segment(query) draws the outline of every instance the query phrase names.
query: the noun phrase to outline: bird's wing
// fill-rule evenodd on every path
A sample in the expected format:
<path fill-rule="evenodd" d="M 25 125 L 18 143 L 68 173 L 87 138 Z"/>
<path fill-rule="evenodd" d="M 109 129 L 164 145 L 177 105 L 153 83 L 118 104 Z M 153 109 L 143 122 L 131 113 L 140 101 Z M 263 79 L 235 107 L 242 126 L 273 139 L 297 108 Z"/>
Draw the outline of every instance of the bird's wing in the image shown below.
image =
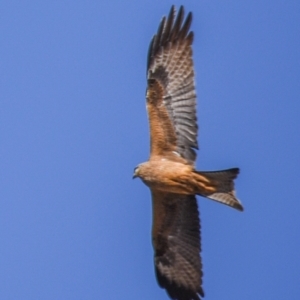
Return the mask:
<path fill-rule="evenodd" d="M 172 6 L 169 16 L 163 18 L 156 34 L 151 41 L 148 54 L 147 77 L 148 81 L 147 94 L 147 107 L 150 125 L 151 145 L 151 153 L 150 157 L 159 156 L 171 157 L 176 160 L 176 157 L 181 157 L 190 164 L 194 163 L 196 156 L 194 149 L 198 149 L 197 136 L 198 130 L 196 112 L 196 96 L 194 80 L 194 69 L 192 55 L 193 32 L 189 31 L 192 20 L 192 14 L 189 13 L 184 22 L 184 8 L 181 6 L 176 18 L 175 8 Z"/>
<path fill-rule="evenodd" d="M 200 256 L 201 247 L 200 242 L 200 230 L 199 213 L 195 195 L 185 195 L 168 193 L 155 190 L 152 190 L 153 216 L 152 240 L 155 253 L 154 261 L 157 280 L 160 286 L 165 289 L 172 299 L 183 300 L 199 300 L 204 294 L 202 287 L 202 264 Z"/>

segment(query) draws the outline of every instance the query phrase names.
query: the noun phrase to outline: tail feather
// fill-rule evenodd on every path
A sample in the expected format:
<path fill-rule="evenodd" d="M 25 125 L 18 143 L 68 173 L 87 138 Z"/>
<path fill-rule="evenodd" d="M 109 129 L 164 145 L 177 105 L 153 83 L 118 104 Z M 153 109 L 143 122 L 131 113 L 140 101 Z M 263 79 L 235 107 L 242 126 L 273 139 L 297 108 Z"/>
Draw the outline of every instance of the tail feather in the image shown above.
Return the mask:
<path fill-rule="evenodd" d="M 208 198 L 227 205 L 232 207 L 238 210 L 243 211 L 243 207 L 240 201 L 236 198 L 235 194 L 234 185 L 234 180 L 239 173 L 239 168 L 233 168 L 231 169 L 223 170 L 219 171 L 207 172 L 196 172 L 209 180 L 216 189 L 216 192 L 210 193 L 212 194 L 202 195 Z"/>

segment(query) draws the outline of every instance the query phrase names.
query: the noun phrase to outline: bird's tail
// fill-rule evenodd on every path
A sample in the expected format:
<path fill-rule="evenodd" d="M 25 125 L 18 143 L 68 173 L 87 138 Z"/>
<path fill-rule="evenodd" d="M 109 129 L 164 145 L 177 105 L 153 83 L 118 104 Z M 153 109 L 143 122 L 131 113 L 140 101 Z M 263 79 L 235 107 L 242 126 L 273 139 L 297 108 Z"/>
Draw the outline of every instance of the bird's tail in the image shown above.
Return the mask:
<path fill-rule="evenodd" d="M 200 195 L 216 201 L 225 204 L 241 211 L 243 211 L 243 207 L 240 201 L 236 198 L 235 194 L 234 185 L 234 180 L 239 173 L 239 168 L 233 168 L 231 169 L 223 170 L 219 171 L 205 172 L 201 172 L 196 171 L 195 173 L 205 178 L 209 181 L 209 185 L 213 186 L 214 191 L 209 193 L 209 192 L 204 195 L 201 192 Z"/>

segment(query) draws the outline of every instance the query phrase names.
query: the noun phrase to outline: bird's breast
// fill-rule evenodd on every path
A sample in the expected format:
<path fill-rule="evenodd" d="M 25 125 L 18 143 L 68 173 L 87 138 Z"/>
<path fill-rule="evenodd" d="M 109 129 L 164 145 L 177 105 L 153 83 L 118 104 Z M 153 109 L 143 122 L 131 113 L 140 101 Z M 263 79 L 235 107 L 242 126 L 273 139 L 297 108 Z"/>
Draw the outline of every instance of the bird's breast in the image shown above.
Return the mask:
<path fill-rule="evenodd" d="M 189 194 L 191 193 L 189 186 L 189 178 L 192 172 L 192 167 L 184 164 L 170 161 L 165 159 L 158 160 L 160 161 L 149 162 L 145 165 L 142 173 L 141 178 L 146 185 L 152 189 L 154 189 L 172 193 Z"/>

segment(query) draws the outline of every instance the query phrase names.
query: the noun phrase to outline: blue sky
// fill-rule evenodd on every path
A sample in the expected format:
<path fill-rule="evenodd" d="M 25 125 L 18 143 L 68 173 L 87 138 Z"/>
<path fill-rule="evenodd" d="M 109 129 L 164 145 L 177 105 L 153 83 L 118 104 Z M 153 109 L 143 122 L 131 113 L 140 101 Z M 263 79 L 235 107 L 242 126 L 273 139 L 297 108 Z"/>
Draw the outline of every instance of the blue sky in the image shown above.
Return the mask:
<path fill-rule="evenodd" d="M 194 14 L 192 28 L 195 33 L 194 56 L 198 100 L 199 136 L 198 169 L 207 170 L 240 167 L 241 173 L 236 183 L 237 193 L 246 210 L 242 213 L 199 197 L 202 231 L 205 299 L 300 299 L 300 223 L 299 160 L 300 146 L 299 132 L 300 90 L 300 1 L 221 1 L 207 0 L 178 2 L 164 1 L 1 1 L 0 6 L 1 15 L 0 80 L 1 94 L 0 109 L 0 299 L 56 299 L 168 299 L 166 293 L 156 285 L 151 240 L 151 203 L 149 189 L 139 180 L 132 180 L 133 167 L 149 158 L 148 122 L 145 107 L 145 71 L 148 46 L 162 16 L 168 13 L 171 5 L 183 5 Z"/>

